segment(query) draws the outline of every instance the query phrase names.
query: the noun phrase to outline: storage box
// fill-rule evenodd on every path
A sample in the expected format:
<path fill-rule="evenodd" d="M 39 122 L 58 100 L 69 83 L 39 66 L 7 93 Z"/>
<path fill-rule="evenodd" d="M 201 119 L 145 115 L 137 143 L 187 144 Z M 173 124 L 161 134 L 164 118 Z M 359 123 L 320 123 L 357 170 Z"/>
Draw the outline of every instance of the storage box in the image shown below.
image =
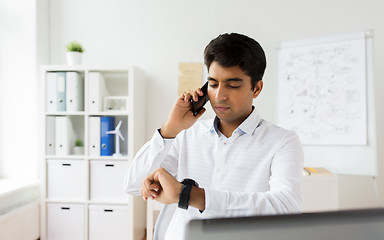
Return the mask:
<path fill-rule="evenodd" d="M 312 175 L 308 176 L 303 176 L 303 212 L 308 212 L 331 211 L 335 211 L 339 209 L 339 199 L 338 195 L 339 191 L 338 184 L 338 175 L 326 176 L 321 176 Z"/>
<path fill-rule="evenodd" d="M 53 200 L 86 200 L 86 175 L 85 162 L 82 160 L 47 160 L 48 169 L 47 178 L 47 193 L 48 199 Z"/>
<path fill-rule="evenodd" d="M 128 206 L 110 205 L 89 205 L 89 240 L 103 240 L 107 239 L 120 240 L 124 240 L 129 239 L 129 232 L 133 230 L 130 229 L 131 223 L 129 217 L 129 213 Z"/>
<path fill-rule="evenodd" d="M 128 168 L 128 162 L 124 161 L 108 161 L 90 160 L 90 199 L 95 201 L 128 201 L 129 197 L 125 192 L 124 187 L 124 178 Z"/>
<path fill-rule="evenodd" d="M 84 212 L 84 205 L 80 204 L 65 204 L 47 203 L 47 240 L 55 240 L 84 239 L 85 230 L 84 223 L 85 225 Z"/>
<path fill-rule="evenodd" d="M 105 97 L 104 98 L 104 111 L 127 111 L 128 109 L 128 97 L 124 96 L 107 96 Z"/>

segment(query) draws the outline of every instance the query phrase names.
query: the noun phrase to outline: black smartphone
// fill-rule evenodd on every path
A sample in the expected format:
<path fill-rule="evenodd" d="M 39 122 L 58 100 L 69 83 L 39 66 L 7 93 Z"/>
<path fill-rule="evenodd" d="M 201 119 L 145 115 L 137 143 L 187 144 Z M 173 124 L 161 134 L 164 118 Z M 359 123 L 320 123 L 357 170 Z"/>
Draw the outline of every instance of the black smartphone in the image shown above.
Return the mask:
<path fill-rule="evenodd" d="M 204 95 L 202 96 L 198 96 L 198 101 L 196 102 L 191 98 L 190 100 L 192 107 L 191 111 L 193 112 L 194 116 L 196 116 L 207 102 L 209 101 L 207 90 L 208 88 L 208 82 L 206 82 L 201 88 L 202 91 Z"/>

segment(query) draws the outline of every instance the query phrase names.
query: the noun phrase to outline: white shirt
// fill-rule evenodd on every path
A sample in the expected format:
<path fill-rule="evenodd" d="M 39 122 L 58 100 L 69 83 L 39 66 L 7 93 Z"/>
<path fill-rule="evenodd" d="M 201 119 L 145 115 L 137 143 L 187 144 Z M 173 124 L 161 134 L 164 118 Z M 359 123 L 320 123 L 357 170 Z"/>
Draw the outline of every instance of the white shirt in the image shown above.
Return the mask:
<path fill-rule="evenodd" d="M 218 118 L 198 121 L 191 127 L 179 133 L 175 139 L 163 139 L 157 130 L 152 139 L 140 149 L 128 171 L 125 183 L 127 193 L 139 195 L 141 184 L 144 178 L 159 167 L 163 167 L 180 181 L 186 178 L 194 179 L 205 192 L 205 209 L 202 214 L 198 209 L 191 207 L 187 210 L 177 209 L 167 230 L 166 239 L 184 239 L 185 225 L 194 218 L 231 217 L 242 216 L 296 213 L 301 211 L 302 201 L 302 181 L 303 153 L 301 143 L 295 133 L 278 127 L 260 118 L 255 108 L 248 117 L 233 133 L 231 137 L 227 138 L 217 128 Z"/>

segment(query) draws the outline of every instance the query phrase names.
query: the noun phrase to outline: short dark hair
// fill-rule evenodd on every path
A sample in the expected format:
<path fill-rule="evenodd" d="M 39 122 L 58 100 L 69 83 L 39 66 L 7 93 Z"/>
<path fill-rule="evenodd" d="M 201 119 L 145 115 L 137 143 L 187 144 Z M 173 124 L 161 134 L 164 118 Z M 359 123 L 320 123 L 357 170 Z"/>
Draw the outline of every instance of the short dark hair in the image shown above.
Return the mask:
<path fill-rule="evenodd" d="M 220 66 L 225 67 L 239 66 L 247 75 L 251 77 L 252 89 L 254 89 L 258 81 L 262 79 L 266 66 L 266 60 L 264 51 L 258 42 L 251 38 L 241 34 L 235 33 L 227 33 L 220 35 L 209 43 L 204 50 L 204 61 L 208 71 L 212 62 L 216 61 Z"/>

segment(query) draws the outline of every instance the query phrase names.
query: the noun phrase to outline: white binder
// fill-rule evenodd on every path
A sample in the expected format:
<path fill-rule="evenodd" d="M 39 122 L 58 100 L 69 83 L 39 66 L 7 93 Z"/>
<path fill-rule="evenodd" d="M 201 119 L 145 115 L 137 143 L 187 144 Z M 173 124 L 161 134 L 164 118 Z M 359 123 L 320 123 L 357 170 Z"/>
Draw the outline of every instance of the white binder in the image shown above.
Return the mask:
<path fill-rule="evenodd" d="M 54 155 L 55 153 L 55 117 L 53 116 L 47 116 L 46 119 L 46 155 Z"/>
<path fill-rule="evenodd" d="M 102 74 L 98 72 L 90 72 L 88 76 L 88 82 L 89 86 L 88 91 L 89 100 L 88 105 L 88 111 L 91 112 L 98 112 L 102 111 L 103 107 L 102 105 L 103 103 L 103 97 L 109 95 L 106 88 L 105 80 Z"/>
<path fill-rule="evenodd" d="M 90 117 L 89 120 L 89 142 L 88 151 L 90 156 L 100 156 L 100 117 Z"/>
<path fill-rule="evenodd" d="M 56 72 L 49 72 L 47 73 L 46 74 L 46 111 L 49 112 L 55 112 L 57 109 L 57 103 L 56 105 L 57 97 L 56 78 Z"/>
<path fill-rule="evenodd" d="M 69 117 L 65 116 L 57 116 L 56 119 L 55 123 L 56 127 L 55 132 L 55 149 L 56 155 L 70 155 L 75 145 L 75 136 L 71 121 Z"/>
<path fill-rule="evenodd" d="M 56 75 L 56 82 L 57 96 L 56 103 L 57 108 L 56 110 L 61 112 L 62 111 L 66 112 L 66 73 L 64 72 L 57 72 Z"/>
<path fill-rule="evenodd" d="M 83 111 L 84 109 L 84 82 L 82 78 L 78 72 L 66 72 L 66 95 L 67 93 L 66 100 L 66 111 Z"/>

